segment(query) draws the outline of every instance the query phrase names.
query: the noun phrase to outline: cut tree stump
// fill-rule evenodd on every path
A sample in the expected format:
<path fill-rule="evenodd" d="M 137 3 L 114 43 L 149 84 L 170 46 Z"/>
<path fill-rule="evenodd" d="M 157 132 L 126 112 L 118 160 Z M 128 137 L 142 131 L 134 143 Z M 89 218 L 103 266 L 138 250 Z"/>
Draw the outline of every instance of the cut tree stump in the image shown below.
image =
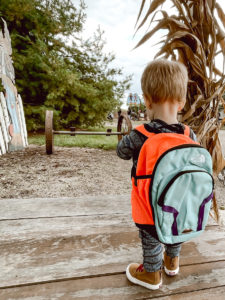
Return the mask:
<path fill-rule="evenodd" d="M 225 233 L 223 228 L 210 221 L 205 231 L 201 236 L 183 244 L 180 261 L 180 273 L 174 278 L 170 278 L 163 273 L 163 287 L 156 291 L 150 291 L 139 286 L 135 286 L 126 279 L 125 272 L 126 266 L 132 262 L 142 262 L 142 251 L 137 229 L 131 220 L 129 195 L 122 195 L 118 196 L 103 196 L 72 198 L 48 199 L 0 199 L 0 300 L 27 299 L 31 300 L 52 299 L 77 299 L 111 299 L 145 299 L 176 300 L 181 299 L 202 300 L 213 298 L 217 300 L 224 299 L 225 287 Z"/>

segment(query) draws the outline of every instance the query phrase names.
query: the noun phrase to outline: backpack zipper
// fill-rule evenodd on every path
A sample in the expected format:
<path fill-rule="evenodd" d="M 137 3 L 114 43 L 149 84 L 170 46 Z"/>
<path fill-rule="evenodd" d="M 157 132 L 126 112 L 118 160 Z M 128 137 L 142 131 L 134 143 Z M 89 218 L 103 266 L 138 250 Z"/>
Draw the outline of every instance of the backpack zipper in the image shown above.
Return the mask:
<path fill-rule="evenodd" d="M 214 181 L 212 176 L 209 172 L 202 170 L 188 170 L 180 172 L 173 177 L 167 184 L 159 198 L 158 203 L 158 205 L 162 207 L 164 203 L 164 199 L 166 194 L 168 191 L 170 187 L 178 177 L 182 176 L 183 174 L 192 173 L 201 172 L 206 173 L 211 176 L 213 184 L 213 188 L 214 186 Z"/>

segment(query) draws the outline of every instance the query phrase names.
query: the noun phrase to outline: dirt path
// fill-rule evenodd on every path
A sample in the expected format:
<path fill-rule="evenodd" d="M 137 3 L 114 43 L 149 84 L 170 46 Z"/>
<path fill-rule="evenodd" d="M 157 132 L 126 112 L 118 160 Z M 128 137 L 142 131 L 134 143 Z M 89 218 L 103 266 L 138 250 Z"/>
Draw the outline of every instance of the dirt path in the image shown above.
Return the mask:
<path fill-rule="evenodd" d="M 25 151 L 20 151 L 16 153 L 11 153 L 0 157 L 1 162 L 0 175 L 0 198 L 60 197 L 74 197 L 82 195 L 115 194 L 125 194 L 130 192 L 130 173 L 131 161 L 123 161 L 117 157 L 115 151 L 107 151 L 96 149 L 74 148 L 67 148 L 55 147 L 55 153 L 49 156 L 45 154 L 45 146 L 30 145 Z"/>
<path fill-rule="evenodd" d="M 126 161 L 119 159 L 114 151 L 106 151 L 98 149 L 72 148 L 66 148 L 56 147 L 54 154 L 49 156 L 45 154 L 45 146 L 30 145 L 26 150 L 0 156 L 0 198 L 27 198 L 60 197 L 75 197 L 83 195 L 101 195 L 108 194 L 113 195 L 130 193 L 130 177 L 131 161 Z M 222 183 L 216 180 L 216 189 L 219 206 L 225 208 L 225 188 Z M 223 131 L 221 138 L 223 145 L 223 149 L 225 149 L 225 131 Z"/>

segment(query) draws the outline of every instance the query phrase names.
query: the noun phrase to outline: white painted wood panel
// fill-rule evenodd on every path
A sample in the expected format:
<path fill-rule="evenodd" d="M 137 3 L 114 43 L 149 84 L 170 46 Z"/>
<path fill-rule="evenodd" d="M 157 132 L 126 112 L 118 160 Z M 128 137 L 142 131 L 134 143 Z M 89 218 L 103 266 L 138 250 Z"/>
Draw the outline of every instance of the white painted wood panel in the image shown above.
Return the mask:
<path fill-rule="evenodd" d="M 3 111 L 2 106 L 0 101 L 0 122 L 3 135 L 5 145 L 7 152 L 8 150 L 8 146 L 9 140 L 7 131 L 7 127 L 5 119 L 3 113 Z"/>
<path fill-rule="evenodd" d="M 2 110 L 4 121 L 5 124 L 7 137 L 5 137 L 5 142 L 7 145 L 7 151 L 8 149 L 8 145 L 11 139 L 11 137 L 8 130 L 10 123 L 10 119 L 7 107 L 6 101 L 3 93 L 1 91 L 0 95 L 0 99 Z"/>
<path fill-rule="evenodd" d="M 18 95 L 18 101 L 21 118 L 22 124 L 23 135 L 25 142 L 25 147 L 29 146 L 28 145 L 28 141 L 27 132 L 25 118 L 23 106 L 21 97 L 22 96 Z"/>
<path fill-rule="evenodd" d="M 15 73 L 13 65 L 11 41 L 10 34 L 8 30 L 7 25 L 2 17 L 0 22 L 4 24 L 4 31 L 2 27 L 0 30 L 0 81 L 2 86 L 4 90 L 4 95 L 1 91 L 0 100 L 0 107 L 3 107 L 0 111 L 1 134 L 0 135 L 0 147 L 1 151 L 0 155 L 12 151 L 20 150 L 28 145 L 27 138 L 26 124 L 25 121 L 23 107 L 21 98 L 18 94 L 15 81 Z M 11 125 L 11 137 L 9 133 L 9 127 Z"/>
<path fill-rule="evenodd" d="M 26 147 L 25 135 L 23 126 L 23 122 L 21 112 L 21 108 L 19 104 L 19 100 L 17 95 L 16 100 L 17 110 L 18 118 L 20 125 L 21 136 L 23 145 L 23 147 Z"/>
<path fill-rule="evenodd" d="M 4 155 L 6 152 L 6 150 L 5 143 L 2 131 L 2 124 L 0 121 L 0 145 L 1 151 Z"/>

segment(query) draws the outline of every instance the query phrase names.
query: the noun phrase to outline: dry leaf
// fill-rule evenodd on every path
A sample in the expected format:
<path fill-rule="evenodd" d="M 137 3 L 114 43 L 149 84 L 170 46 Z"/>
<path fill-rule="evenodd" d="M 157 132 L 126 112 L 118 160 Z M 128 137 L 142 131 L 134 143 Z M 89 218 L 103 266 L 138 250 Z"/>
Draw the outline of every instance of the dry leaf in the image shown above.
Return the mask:
<path fill-rule="evenodd" d="M 146 14 L 143 20 L 140 25 L 139 25 L 137 30 L 141 28 L 145 22 L 152 12 L 156 10 L 159 6 L 165 2 L 167 0 L 153 0 L 150 5 L 149 9 Z M 140 11 L 141 13 L 143 9 L 143 6 Z M 143 5 L 144 0 L 142 3 Z"/>
<path fill-rule="evenodd" d="M 218 15 L 224 27 L 225 27 L 225 15 L 222 9 L 218 3 L 216 3 L 215 6 L 217 10 Z"/>
<path fill-rule="evenodd" d="M 225 28 L 225 15 L 221 7 L 217 4 L 215 0 L 200 0 L 196 1 L 192 0 L 171 0 L 174 6 L 177 10 L 178 15 L 174 15 L 170 16 L 168 12 L 162 11 L 157 8 L 166 1 L 152 1 L 147 13 L 138 28 L 140 28 L 148 19 L 154 20 L 157 13 L 161 12 L 162 16 L 155 27 L 145 34 L 136 47 L 140 46 L 151 38 L 154 34 L 162 29 L 167 29 L 168 33 L 164 38 L 161 48 L 155 57 L 163 57 L 181 61 L 187 67 L 189 80 L 186 104 L 182 112 L 182 120 L 186 122 L 197 134 L 203 146 L 207 147 L 213 158 L 213 167 L 216 175 L 225 165 L 221 145 L 218 137 L 218 133 L 223 122 L 218 123 L 218 107 L 222 102 L 225 110 L 225 104 L 222 96 L 225 91 L 225 78 L 224 71 L 219 70 L 216 64 L 216 56 L 222 54 L 225 59 L 225 33 L 218 23 L 215 16 L 214 11 L 217 10 L 219 17 Z M 139 12 L 138 21 L 143 10 L 147 1 L 142 1 L 141 7 Z M 222 51 L 218 51 L 220 46 Z"/>

